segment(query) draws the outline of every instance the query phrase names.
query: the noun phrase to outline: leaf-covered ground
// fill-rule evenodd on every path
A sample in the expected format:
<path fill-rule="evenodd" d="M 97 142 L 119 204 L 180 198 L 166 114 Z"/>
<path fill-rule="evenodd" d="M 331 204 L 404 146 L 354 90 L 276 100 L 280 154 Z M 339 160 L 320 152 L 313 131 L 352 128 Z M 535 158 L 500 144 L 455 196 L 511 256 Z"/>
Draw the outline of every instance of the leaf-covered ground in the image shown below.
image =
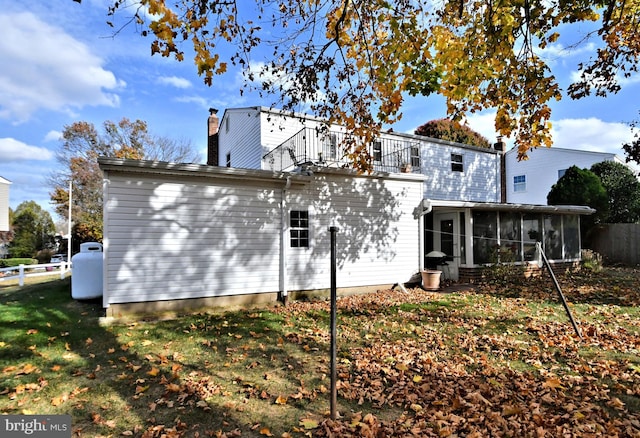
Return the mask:
<path fill-rule="evenodd" d="M 74 436 L 141 436 L 146 437 L 201 436 L 474 437 L 640 437 L 640 274 L 633 270 L 609 269 L 600 273 L 578 272 L 557 275 L 583 338 L 577 337 L 548 276 L 515 283 L 501 281 L 450 292 L 390 291 L 338 299 L 338 420 L 329 419 L 329 301 L 297 302 L 281 307 L 185 316 L 175 319 L 118 324 L 106 327 L 98 325 L 99 304 L 71 302 L 64 283 L 45 297 L 43 289 L 0 294 L 2 309 L 0 316 L 0 413 L 69 413 L 73 416 Z"/>

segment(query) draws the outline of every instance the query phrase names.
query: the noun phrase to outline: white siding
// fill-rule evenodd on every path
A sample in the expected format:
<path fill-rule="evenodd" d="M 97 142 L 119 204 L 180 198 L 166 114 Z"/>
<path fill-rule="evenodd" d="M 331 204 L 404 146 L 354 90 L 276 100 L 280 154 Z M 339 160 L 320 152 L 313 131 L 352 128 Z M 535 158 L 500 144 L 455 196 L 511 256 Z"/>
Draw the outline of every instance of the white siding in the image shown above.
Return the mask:
<path fill-rule="evenodd" d="M 426 178 L 424 190 L 424 197 L 430 199 L 470 201 L 479 202 L 500 202 L 500 155 L 491 150 L 479 150 L 459 146 L 434 143 L 423 145 L 421 149 L 422 171 Z M 463 172 L 452 171 L 451 164 L 451 153 L 463 155 Z"/>
<path fill-rule="evenodd" d="M 261 165 L 261 160 L 262 154 L 259 146 L 261 142 L 261 120 L 260 116 L 261 112 L 259 108 L 226 109 L 219 125 L 219 165 L 223 167 L 226 166 L 226 158 L 228 153 L 230 153 L 231 159 L 231 167 L 251 169 L 259 169 Z"/>
<path fill-rule="evenodd" d="M 279 188 L 236 183 L 231 187 L 218 182 L 177 180 L 165 177 L 133 177 L 110 172 L 105 207 L 105 280 L 109 303 L 135 302 L 255 293 L 278 290 L 279 284 Z"/>
<path fill-rule="evenodd" d="M 282 290 L 279 270 L 282 228 L 281 199 L 284 180 L 275 176 L 272 182 L 254 180 L 239 176 L 199 176 L 173 166 L 170 174 L 143 174 L 124 165 L 105 169 L 104 261 L 104 306 L 109 304 L 275 292 Z M 289 211 L 306 208 L 311 211 L 311 245 L 309 249 L 289 248 L 288 232 L 286 240 L 288 291 L 329 288 L 330 251 L 329 226 L 338 226 L 338 287 L 349 287 L 388 284 L 407 279 L 418 269 L 419 257 L 418 225 L 411 212 L 422 200 L 422 179 L 414 176 L 400 176 L 394 179 L 351 175 L 318 169 L 317 174 L 304 185 L 301 178 L 288 189 L 284 228 L 288 228 Z"/>
<path fill-rule="evenodd" d="M 484 149 L 443 141 L 432 141 L 423 137 L 401 134 L 382 133 L 381 137 L 388 141 L 397 140 L 402 147 L 416 145 L 420 147 L 422 162 L 422 172 L 426 177 L 424 184 L 424 197 L 432 199 L 472 201 L 477 202 L 500 202 L 500 154 L 491 149 Z M 237 168 L 260 169 L 268 165 L 260 160 L 267 153 L 280 145 L 305 127 L 314 128 L 321 125 L 321 120 L 304 114 L 288 115 L 280 111 L 261 107 L 226 109 L 220 124 L 220 165 L 225 167 L 226 153 L 231 152 L 231 166 Z M 463 155 L 464 172 L 455 172 L 451 170 L 451 153 Z M 330 131 L 342 131 L 343 127 L 331 126 Z"/>
<path fill-rule="evenodd" d="M 260 107 L 226 109 L 222 118 L 219 130 L 219 166 L 226 166 L 226 159 L 227 153 L 231 153 L 231 166 L 236 168 L 259 169 L 263 168 L 262 159 L 264 155 L 278 146 L 297 133 L 304 127 L 315 127 L 320 124 L 319 120 L 300 114 L 294 116 L 283 114 L 277 111 L 273 111 Z"/>
<path fill-rule="evenodd" d="M 506 172 L 507 202 L 514 203 L 547 205 L 547 196 L 552 187 L 558 180 L 558 171 L 565 170 L 574 165 L 580 168 L 588 169 L 594 164 L 604 161 L 616 160 L 622 162 L 615 154 L 584 151 L 550 147 L 552 148 L 541 148 L 529 151 L 529 160 L 517 161 L 517 150 L 512 149 L 506 153 Z M 524 175 L 526 179 L 526 191 L 514 192 L 514 176 Z"/>
<path fill-rule="evenodd" d="M 288 210 L 310 209 L 310 248 L 289 248 L 288 267 L 290 290 L 301 290 L 325 288 L 330 287 L 330 226 L 336 226 L 338 230 L 336 237 L 337 262 L 338 266 L 337 279 L 338 287 L 350 287 L 389 284 L 408 280 L 419 267 L 418 221 L 412 215 L 413 209 L 422 201 L 422 185 L 420 180 L 395 180 L 347 176 L 336 174 L 320 174 L 305 190 L 288 193 Z"/>

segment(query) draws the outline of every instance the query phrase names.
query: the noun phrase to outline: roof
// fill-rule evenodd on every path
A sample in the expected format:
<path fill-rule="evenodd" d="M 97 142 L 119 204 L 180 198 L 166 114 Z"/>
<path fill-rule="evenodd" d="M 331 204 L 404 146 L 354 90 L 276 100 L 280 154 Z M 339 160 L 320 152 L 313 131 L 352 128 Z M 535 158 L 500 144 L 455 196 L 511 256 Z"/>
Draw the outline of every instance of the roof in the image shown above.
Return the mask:
<path fill-rule="evenodd" d="M 545 205 L 527 204 L 505 203 L 476 202 L 464 201 L 436 200 L 424 199 L 421 204 L 417 209 L 417 214 L 426 214 L 435 208 L 439 209 L 448 208 L 456 209 L 465 208 L 470 208 L 478 210 L 508 211 L 567 214 L 573 214 L 588 215 L 593 214 L 596 210 L 587 206 L 559 205 Z"/>
<path fill-rule="evenodd" d="M 310 165 L 297 168 L 290 172 L 281 172 L 265 170 L 214 166 L 199 164 L 162 162 L 158 161 L 124 159 L 105 157 L 98 157 L 98 163 L 103 171 L 140 173 L 141 174 L 158 174 L 191 177 L 195 176 L 227 179 L 278 182 L 304 185 L 312 180 L 314 174 L 338 174 L 356 178 L 365 178 L 412 181 L 422 183 L 426 177 L 422 174 L 374 172 L 361 174 L 352 169 L 332 168 Z"/>
<path fill-rule="evenodd" d="M 8 184 L 12 184 L 12 182 L 6 179 L 1 176 L 0 177 L 0 183 Z"/>

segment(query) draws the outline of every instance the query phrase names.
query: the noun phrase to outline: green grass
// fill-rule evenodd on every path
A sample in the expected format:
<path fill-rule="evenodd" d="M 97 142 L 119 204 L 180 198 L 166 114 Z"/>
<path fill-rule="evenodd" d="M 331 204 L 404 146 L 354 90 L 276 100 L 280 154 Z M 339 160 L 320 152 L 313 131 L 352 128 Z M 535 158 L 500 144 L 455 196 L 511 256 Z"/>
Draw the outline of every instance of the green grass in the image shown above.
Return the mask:
<path fill-rule="evenodd" d="M 235 436 L 323 436 L 330 431 L 337 436 L 363 436 L 370 432 L 385 436 L 436 436 L 448 434 L 492 436 L 534 436 L 541 426 L 550 436 L 561 432 L 578 435 L 594 430 L 609 430 L 628 437 L 640 431 L 640 282 L 633 270 L 606 270 L 595 276 L 571 273 L 559 277 L 583 335 L 582 341 L 576 336 L 548 280 L 543 278 L 522 283 L 479 286 L 474 291 L 446 294 L 413 290 L 408 294 L 390 291 L 338 299 L 338 407 L 342 417 L 337 421 L 328 421 L 330 379 L 328 302 L 296 302 L 288 306 L 181 316 L 177 319 L 101 325 L 101 302 L 71 300 L 69 279 L 0 289 L 0 414 L 72 414 L 75 436 Z M 543 422 L 532 414 L 532 406 L 544 416 Z"/>

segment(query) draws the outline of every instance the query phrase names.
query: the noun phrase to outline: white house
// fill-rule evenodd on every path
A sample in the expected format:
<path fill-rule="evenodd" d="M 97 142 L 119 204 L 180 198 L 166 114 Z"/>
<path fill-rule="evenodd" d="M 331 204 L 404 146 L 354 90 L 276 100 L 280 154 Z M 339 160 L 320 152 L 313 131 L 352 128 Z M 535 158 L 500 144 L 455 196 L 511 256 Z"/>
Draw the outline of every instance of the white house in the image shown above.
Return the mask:
<path fill-rule="evenodd" d="M 291 114 L 275 109 L 257 106 L 253 107 L 226 109 L 219 122 L 214 111 L 209 118 L 209 137 L 217 136 L 217 140 L 209 142 L 210 146 L 214 143 L 218 147 L 215 151 L 210 147 L 208 164 L 230 167 L 282 171 L 290 171 L 302 164 L 310 163 L 325 167 L 341 168 L 345 162 L 338 148 L 346 133 L 341 126 L 333 126 L 328 130 L 323 129 L 322 120 L 305 114 Z M 373 169 L 380 172 L 393 173 L 409 168 L 412 173 L 422 174 L 425 178 L 425 198 L 482 202 L 501 202 L 500 170 L 502 151 L 477 147 L 415 135 L 395 133 L 381 133 L 379 139 L 370 145 Z"/>
<path fill-rule="evenodd" d="M 521 203 L 547 205 L 547 196 L 552 187 L 570 166 L 589 169 L 594 164 L 605 161 L 615 161 L 628 166 L 638 175 L 638 169 L 630 165 L 623 159 L 616 154 L 551 147 L 552 148 L 538 148 L 529 153 L 529 160 L 517 161 L 518 150 L 514 148 L 505 153 L 507 203 Z"/>
<path fill-rule="evenodd" d="M 535 242 L 540 241 L 550 261 L 571 263 L 580 259 L 579 215 L 593 213 L 589 207 L 512 204 L 503 203 L 503 149 L 486 149 L 407 134 L 385 133 L 370 145 L 373 172 L 362 175 L 348 169 L 338 149 L 345 131 L 338 127 L 323 130 L 321 121 L 305 115 L 291 115 L 261 107 L 227 109 L 220 120 L 213 109 L 209 121 L 209 151 L 207 165 L 179 164 L 100 158 L 99 163 L 104 173 L 104 305 L 113 316 L 121 312 L 158 310 L 170 306 L 200 306 L 223 301 L 253 302 L 283 298 L 294 292 L 326 291 L 329 286 L 329 226 L 338 227 L 338 288 L 342 290 L 378 290 L 406 280 L 430 263 L 429 253 L 435 250 L 447 255 L 446 275 L 455 280 L 472 280 L 485 264 L 500 260 L 521 263 L 533 260 Z"/>
<path fill-rule="evenodd" d="M 528 236 L 547 237 L 543 244 L 551 249 L 549 259 L 557 261 L 576 261 L 580 258 L 579 215 L 593 213 L 591 208 L 564 206 L 546 208 L 529 206 L 530 201 L 506 205 L 505 160 L 504 143 L 498 142 L 492 150 L 415 135 L 388 132 L 372 143 L 369 150 L 374 171 L 389 173 L 401 172 L 408 163 L 412 172 L 424 176 L 423 196 L 425 200 L 424 209 L 416 214 L 420 224 L 423 257 L 434 249 L 447 254 L 447 275 L 456 280 L 472 278 L 479 265 L 497 260 L 501 248 L 503 254 L 509 247 L 510 258 L 518 262 L 531 261 L 535 239 Z M 210 145 L 217 145 L 218 149 L 210 148 L 208 163 L 214 165 L 288 171 L 306 163 L 339 168 L 346 163 L 338 153 L 338 147 L 345 134 L 341 126 L 322 129 L 322 120 L 303 114 L 290 115 L 281 111 L 263 107 L 226 109 L 220 120 L 214 111 L 209 118 Z M 430 262 L 424 258 L 421 267 Z"/>
<path fill-rule="evenodd" d="M 342 290 L 378 290 L 409 279 L 419 266 L 419 247 L 417 223 L 411 212 L 422 200 L 423 178 L 417 174 L 361 175 L 341 169 L 310 167 L 301 172 L 285 172 L 101 158 L 99 162 L 104 174 L 104 251 L 103 302 L 109 315 L 155 311 L 171 308 L 271 301 L 286 297 L 290 291 L 328 290 L 330 286 L 330 226 L 337 226 L 337 286 Z"/>
<path fill-rule="evenodd" d="M 0 176 L 0 231 L 9 231 L 10 227 L 9 220 L 9 187 L 11 183 L 10 181 Z"/>

